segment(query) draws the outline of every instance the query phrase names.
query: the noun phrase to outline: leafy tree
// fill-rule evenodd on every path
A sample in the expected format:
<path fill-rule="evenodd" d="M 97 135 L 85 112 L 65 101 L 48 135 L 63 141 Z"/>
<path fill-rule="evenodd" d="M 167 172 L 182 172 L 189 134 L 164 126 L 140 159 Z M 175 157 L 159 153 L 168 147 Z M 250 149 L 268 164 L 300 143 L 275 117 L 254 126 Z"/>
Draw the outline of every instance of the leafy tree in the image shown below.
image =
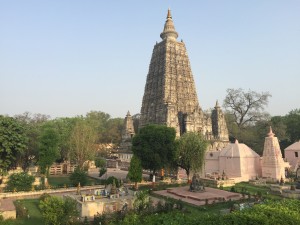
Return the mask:
<path fill-rule="evenodd" d="M 96 132 L 94 128 L 90 126 L 89 125 L 86 120 L 82 119 L 81 119 L 77 121 L 72 131 L 70 138 L 71 159 L 73 159 L 77 164 L 81 170 L 84 169 L 84 162 L 88 160 L 93 160 L 95 156 L 96 152 L 96 146 L 95 146 L 97 135 L 96 137 Z"/>
<path fill-rule="evenodd" d="M 22 167 L 24 171 L 32 164 L 35 163 L 38 157 L 38 138 L 40 135 L 42 126 L 48 121 L 50 117 L 46 115 L 40 114 L 32 114 L 28 112 L 19 115 L 15 115 L 14 118 L 20 122 L 25 129 L 25 135 L 26 135 L 28 139 L 28 143 L 27 147 L 23 152 L 18 158 L 18 162 Z"/>
<path fill-rule="evenodd" d="M 12 190 L 21 191 L 29 191 L 32 189 L 32 185 L 35 179 L 34 177 L 24 172 L 20 173 L 15 173 L 9 176 L 9 180 L 8 180 L 6 189 L 12 191 Z"/>
<path fill-rule="evenodd" d="M 129 170 L 127 175 L 130 181 L 135 182 L 135 188 L 137 191 L 138 187 L 138 182 L 141 182 L 142 180 L 142 170 L 141 163 L 139 159 L 139 158 L 134 155 L 131 160 Z"/>
<path fill-rule="evenodd" d="M 72 199 L 69 196 L 64 199 L 54 196 L 53 196 L 45 198 L 42 202 L 41 200 L 39 206 L 40 209 L 46 225 L 70 225 L 74 223 L 79 215 L 79 213 L 77 209 L 77 204 L 76 200 Z"/>
<path fill-rule="evenodd" d="M 25 129 L 23 125 L 14 118 L 0 115 L 0 174 L 3 174 L 3 172 L 14 166 L 16 166 L 15 161 L 18 155 L 23 153 L 27 146 L 28 140 L 25 133 Z"/>
<path fill-rule="evenodd" d="M 176 153 L 175 143 L 176 131 L 174 130 L 176 129 L 161 125 L 149 125 L 140 129 L 139 133 L 133 137 L 132 146 L 132 150 L 134 154 L 140 159 L 142 167 L 145 169 L 149 169 L 153 171 L 153 173 L 163 168 L 166 168 L 174 164 Z"/>
<path fill-rule="evenodd" d="M 290 111 L 288 115 L 285 116 L 286 131 L 289 136 L 290 142 L 293 143 L 300 140 L 300 109 L 297 109 Z"/>
<path fill-rule="evenodd" d="M 85 186 L 87 184 L 88 180 L 87 172 L 82 169 L 81 170 L 78 166 L 72 174 L 71 173 L 69 180 L 70 178 L 71 183 L 75 186 L 77 186 L 79 182 L 81 186 Z"/>
<path fill-rule="evenodd" d="M 58 118 L 54 120 L 51 121 L 52 125 L 56 130 L 59 135 L 59 146 L 58 144 L 60 155 L 60 160 L 62 161 L 66 160 L 70 161 L 71 157 L 70 158 L 71 153 L 71 149 L 70 144 L 71 134 L 73 130 L 76 123 L 80 118 L 76 117 L 72 118 Z"/>
<path fill-rule="evenodd" d="M 39 156 L 38 163 L 40 167 L 41 173 L 47 176 L 49 175 L 49 169 L 51 165 L 55 162 L 55 160 L 59 158 L 59 152 L 58 148 L 59 138 L 57 131 L 52 127 L 47 125 L 42 128 L 42 132 L 40 137 L 39 138 L 39 146 L 38 144 L 39 150 Z"/>
<path fill-rule="evenodd" d="M 248 124 L 252 124 L 265 118 L 269 115 L 264 111 L 265 105 L 266 107 L 271 96 L 268 92 L 264 92 L 260 93 L 250 90 L 247 92 L 240 88 L 241 89 L 227 89 L 227 94 L 224 100 L 223 106 L 232 114 L 234 118 L 234 122 L 236 123 L 239 128 L 243 127 Z"/>
<path fill-rule="evenodd" d="M 197 133 L 191 132 L 190 132 L 183 134 L 177 141 L 177 152 L 178 162 L 177 160 L 178 166 L 179 166 L 185 170 L 189 181 L 190 179 L 190 173 L 191 171 L 196 172 L 200 172 L 202 171 L 205 159 L 205 153 L 208 145 L 207 141 L 203 138 L 203 136 Z"/>

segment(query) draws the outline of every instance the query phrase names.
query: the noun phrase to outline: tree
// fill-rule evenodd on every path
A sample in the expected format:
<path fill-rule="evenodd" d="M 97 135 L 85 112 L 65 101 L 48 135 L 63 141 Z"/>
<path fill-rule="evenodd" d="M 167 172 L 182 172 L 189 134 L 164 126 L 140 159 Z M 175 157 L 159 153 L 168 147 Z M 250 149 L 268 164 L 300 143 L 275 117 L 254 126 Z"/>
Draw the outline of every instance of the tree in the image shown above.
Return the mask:
<path fill-rule="evenodd" d="M 162 125 L 148 125 L 140 129 L 139 133 L 134 136 L 132 142 L 132 150 L 134 154 L 140 159 L 142 167 L 146 169 L 152 170 L 155 175 L 156 170 L 157 171 L 172 165 L 175 159 L 176 152 L 175 143 L 176 132 L 174 128 L 172 128 Z"/>
<path fill-rule="evenodd" d="M 240 129 L 246 125 L 251 124 L 269 116 L 264 110 L 268 104 L 269 98 L 271 96 L 268 92 L 264 92 L 260 93 L 250 90 L 247 92 L 240 88 L 241 89 L 227 89 L 227 94 L 224 100 L 223 106 L 233 115 L 234 121 Z"/>
<path fill-rule="evenodd" d="M 42 132 L 40 137 L 39 138 L 39 146 L 38 144 L 39 152 L 39 156 L 38 163 L 40 167 L 41 173 L 47 176 L 49 175 L 49 170 L 50 166 L 54 163 L 55 160 L 59 158 L 59 152 L 58 147 L 59 139 L 58 135 L 56 131 L 53 127 L 47 125 L 42 128 Z"/>
<path fill-rule="evenodd" d="M 291 111 L 285 117 L 285 123 L 287 127 L 286 131 L 289 137 L 291 143 L 293 143 L 300 140 L 300 109 L 296 109 Z"/>
<path fill-rule="evenodd" d="M 189 182 L 190 180 L 190 173 L 191 171 L 196 172 L 201 172 L 203 168 L 203 166 L 205 159 L 205 154 L 207 147 L 208 143 L 207 142 L 203 137 L 203 136 L 197 133 L 191 132 L 189 132 L 184 134 L 176 141 L 177 143 L 177 162 L 179 167 L 183 168 L 186 172 Z"/>
<path fill-rule="evenodd" d="M 23 125 L 14 118 L 0 115 L 0 174 L 1 174 L 10 168 L 14 166 L 16 166 L 15 161 L 18 155 L 23 153 L 27 146 L 28 140 L 25 133 L 25 129 Z"/>
<path fill-rule="evenodd" d="M 79 215 L 79 213 L 77 209 L 77 204 L 76 200 L 69 198 L 71 197 L 67 197 L 64 199 L 56 196 L 52 196 L 44 199 L 45 200 L 40 201 L 39 207 L 40 209 L 46 225 L 70 225 L 74 223 Z"/>
<path fill-rule="evenodd" d="M 33 163 L 37 160 L 38 156 L 38 138 L 41 134 L 41 129 L 44 124 L 49 120 L 50 116 L 45 115 L 41 114 L 32 114 L 28 112 L 19 115 L 15 115 L 14 118 L 20 122 L 25 129 L 25 135 L 27 136 L 28 142 L 27 147 L 23 152 L 18 159 L 19 164 L 21 165 L 24 171 Z"/>
<path fill-rule="evenodd" d="M 95 145 L 97 136 L 96 133 L 95 129 L 88 124 L 84 119 L 79 119 L 76 123 L 71 133 L 70 140 L 71 159 L 73 159 L 77 164 L 81 170 L 84 169 L 84 162 L 88 160 L 93 160 L 95 156 L 96 151 L 96 147 Z"/>
<path fill-rule="evenodd" d="M 142 180 L 142 170 L 141 163 L 139 159 L 139 158 L 134 155 L 131 160 L 129 170 L 127 175 L 130 181 L 135 182 L 135 188 L 137 191 L 138 187 L 138 182 L 141 182 Z"/>
<path fill-rule="evenodd" d="M 34 177 L 24 172 L 20 173 L 15 173 L 9 176 L 9 180 L 8 180 L 6 189 L 12 191 L 12 190 L 21 191 L 29 191 L 32 189 L 32 185 L 35 179 Z"/>
<path fill-rule="evenodd" d="M 57 131 L 59 135 L 59 144 L 60 160 L 62 161 L 66 160 L 70 161 L 71 150 L 70 147 L 70 139 L 72 131 L 73 130 L 76 123 L 80 118 L 76 117 L 72 118 L 58 118 L 56 119 L 51 121 L 52 125 Z"/>

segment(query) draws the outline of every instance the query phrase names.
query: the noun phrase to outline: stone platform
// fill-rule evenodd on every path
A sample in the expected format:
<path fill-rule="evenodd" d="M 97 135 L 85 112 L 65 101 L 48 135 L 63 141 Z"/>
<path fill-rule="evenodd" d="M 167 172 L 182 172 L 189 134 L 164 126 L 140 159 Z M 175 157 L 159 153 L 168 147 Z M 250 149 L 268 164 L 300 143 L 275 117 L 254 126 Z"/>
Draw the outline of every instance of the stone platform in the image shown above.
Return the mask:
<path fill-rule="evenodd" d="M 185 202 L 198 206 L 220 202 L 222 202 L 232 200 L 238 200 L 242 197 L 240 194 L 226 191 L 207 187 L 206 186 L 205 191 L 201 192 L 190 192 L 189 190 L 189 186 L 185 186 L 185 187 L 172 188 L 165 190 L 159 191 L 155 191 L 154 193 L 162 196 L 171 198 L 184 201 Z"/>

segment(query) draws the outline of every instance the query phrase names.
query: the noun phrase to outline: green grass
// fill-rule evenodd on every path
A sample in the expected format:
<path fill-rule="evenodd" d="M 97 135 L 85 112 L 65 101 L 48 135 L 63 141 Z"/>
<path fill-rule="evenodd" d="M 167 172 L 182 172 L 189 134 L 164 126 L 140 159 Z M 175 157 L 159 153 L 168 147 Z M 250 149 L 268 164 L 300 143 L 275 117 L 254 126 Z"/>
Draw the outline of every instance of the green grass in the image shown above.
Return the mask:
<path fill-rule="evenodd" d="M 26 199 L 22 200 L 17 200 L 21 202 L 22 206 L 26 207 L 28 210 L 29 218 L 18 218 L 15 220 L 10 221 L 9 225 L 43 225 L 44 223 L 42 216 L 38 207 L 39 203 L 39 200 L 37 199 Z M 0 223 L 1 225 L 1 221 Z"/>
<path fill-rule="evenodd" d="M 251 194 L 252 195 L 256 195 L 259 191 L 262 195 L 262 197 L 270 199 L 277 199 L 279 200 L 283 198 L 284 197 L 278 196 L 280 195 L 275 195 L 271 193 L 269 186 L 257 186 L 250 184 L 246 182 L 240 182 L 242 183 L 237 183 L 234 187 L 236 191 L 237 192 L 242 193 L 243 191 Z M 231 190 L 231 187 L 227 187 L 223 189 L 229 191 Z"/>
<path fill-rule="evenodd" d="M 69 178 L 69 176 L 52 176 L 48 178 L 48 181 L 50 185 L 54 187 L 58 186 L 59 187 L 63 187 L 64 185 L 71 186 L 72 186 L 71 182 Z M 89 177 L 88 176 L 88 181 L 87 185 L 93 185 L 98 183 L 100 182 L 96 179 Z"/>

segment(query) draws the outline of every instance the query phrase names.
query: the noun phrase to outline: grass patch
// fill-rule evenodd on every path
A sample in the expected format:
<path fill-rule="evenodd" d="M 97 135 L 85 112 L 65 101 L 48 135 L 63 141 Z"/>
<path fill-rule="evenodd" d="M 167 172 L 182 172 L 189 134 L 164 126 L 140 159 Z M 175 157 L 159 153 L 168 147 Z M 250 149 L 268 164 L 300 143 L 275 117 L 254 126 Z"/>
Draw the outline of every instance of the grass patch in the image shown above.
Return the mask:
<path fill-rule="evenodd" d="M 67 185 L 69 187 L 73 186 L 70 181 L 69 176 L 50 176 L 48 179 L 49 184 L 54 187 L 64 187 L 64 185 Z M 87 186 L 91 185 L 95 185 L 100 183 L 100 181 L 96 179 L 89 177 L 88 176 L 88 181 Z"/>
<path fill-rule="evenodd" d="M 26 199 L 22 200 L 18 200 L 23 207 L 27 207 L 25 208 L 28 209 L 29 218 L 18 218 L 15 220 L 11 220 L 9 224 L 14 225 L 34 225 L 32 224 L 40 225 L 44 224 L 44 222 L 42 216 L 38 207 L 39 203 L 39 200 L 37 199 Z"/>
<path fill-rule="evenodd" d="M 243 182 L 235 184 L 234 188 L 236 192 L 241 193 L 245 192 L 251 194 L 251 195 L 255 195 L 258 193 L 260 193 L 262 197 L 269 199 L 279 200 L 283 198 L 282 196 L 274 194 L 271 193 L 270 188 L 269 186 L 257 186 L 250 184 L 246 182 Z M 222 189 L 229 191 L 231 190 L 231 187 L 227 187 Z"/>

